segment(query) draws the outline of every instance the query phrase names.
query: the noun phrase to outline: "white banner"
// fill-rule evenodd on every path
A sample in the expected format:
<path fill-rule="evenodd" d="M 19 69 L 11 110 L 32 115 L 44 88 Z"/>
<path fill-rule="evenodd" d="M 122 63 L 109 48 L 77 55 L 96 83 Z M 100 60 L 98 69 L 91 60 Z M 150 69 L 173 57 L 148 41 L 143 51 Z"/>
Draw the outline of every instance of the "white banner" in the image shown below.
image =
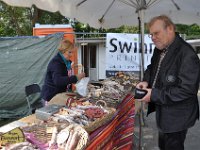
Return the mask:
<path fill-rule="evenodd" d="M 115 33 L 107 33 L 106 44 L 106 71 L 140 71 L 141 63 L 141 51 L 139 48 L 139 35 L 137 34 L 133 34 Z M 155 46 L 152 41 L 148 36 L 149 35 L 145 35 L 144 40 L 145 41 L 144 48 L 144 67 L 146 70 L 147 65 L 150 64 L 151 59 L 153 52 L 153 50 Z"/>

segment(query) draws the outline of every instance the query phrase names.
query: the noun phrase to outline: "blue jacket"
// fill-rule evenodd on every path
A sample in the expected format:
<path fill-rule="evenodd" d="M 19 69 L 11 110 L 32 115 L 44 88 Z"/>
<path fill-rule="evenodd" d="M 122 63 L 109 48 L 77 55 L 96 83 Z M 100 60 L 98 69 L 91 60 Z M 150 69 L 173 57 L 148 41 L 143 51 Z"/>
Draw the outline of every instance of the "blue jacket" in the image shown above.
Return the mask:
<path fill-rule="evenodd" d="M 46 74 L 44 82 L 44 85 L 42 86 L 42 90 L 41 94 L 42 98 L 46 101 L 50 101 L 55 95 L 59 93 L 64 92 L 66 91 L 68 86 L 69 86 L 73 83 L 75 83 L 78 81 L 76 76 L 74 75 L 68 77 L 68 71 L 66 66 L 60 54 L 59 53 L 55 56 L 54 56 L 48 65 Z M 71 64 L 71 61 L 70 62 Z"/>

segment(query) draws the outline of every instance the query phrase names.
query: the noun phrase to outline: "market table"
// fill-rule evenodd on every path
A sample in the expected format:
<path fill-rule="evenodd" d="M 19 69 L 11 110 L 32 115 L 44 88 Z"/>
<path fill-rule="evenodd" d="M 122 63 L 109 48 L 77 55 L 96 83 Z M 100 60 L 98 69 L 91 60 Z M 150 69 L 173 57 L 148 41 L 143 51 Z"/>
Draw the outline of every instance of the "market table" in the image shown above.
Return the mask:
<path fill-rule="evenodd" d="M 133 144 L 134 136 L 133 138 L 134 128 L 134 120 L 135 116 L 134 105 L 134 99 L 133 95 L 129 94 L 128 93 L 117 108 L 117 110 L 112 120 L 105 125 L 96 130 L 90 134 L 90 144 L 87 148 L 87 150 L 100 149 L 109 149 L 107 150 L 116 149 L 127 149 L 133 149 Z"/>
<path fill-rule="evenodd" d="M 129 92 L 121 101 L 121 103 L 117 106 L 115 114 L 114 114 L 112 119 L 89 134 L 90 141 L 86 149 L 88 150 L 105 149 L 133 149 L 133 142 L 134 138 L 133 134 L 134 130 L 135 106 L 135 103 L 133 95 Z M 31 115 L 23 118 L 6 125 L 0 128 L 0 132 L 6 132 L 10 130 L 20 126 L 24 126 L 28 123 L 37 123 L 38 119 L 37 119 L 35 114 Z M 66 95 L 66 93 L 60 93 L 62 94 L 58 94 L 47 104 L 57 104 L 64 105 L 66 104 L 66 100 L 69 96 Z"/>

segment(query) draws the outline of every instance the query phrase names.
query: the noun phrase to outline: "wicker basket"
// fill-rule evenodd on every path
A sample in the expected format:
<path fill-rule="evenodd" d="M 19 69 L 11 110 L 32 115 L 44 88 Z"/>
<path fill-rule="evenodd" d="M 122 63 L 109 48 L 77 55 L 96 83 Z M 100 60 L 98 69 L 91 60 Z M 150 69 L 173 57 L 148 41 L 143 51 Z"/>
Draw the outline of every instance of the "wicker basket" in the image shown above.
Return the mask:
<path fill-rule="evenodd" d="M 89 124 L 89 125 L 84 126 L 84 129 L 89 133 L 90 133 L 98 128 L 102 126 L 108 122 L 112 119 L 114 114 L 115 114 L 116 110 L 117 109 L 106 107 L 108 108 L 104 108 L 109 111 L 109 113 L 105 115 L 101 118 L 98 118 L 94 121 L 90 123 Z"/>

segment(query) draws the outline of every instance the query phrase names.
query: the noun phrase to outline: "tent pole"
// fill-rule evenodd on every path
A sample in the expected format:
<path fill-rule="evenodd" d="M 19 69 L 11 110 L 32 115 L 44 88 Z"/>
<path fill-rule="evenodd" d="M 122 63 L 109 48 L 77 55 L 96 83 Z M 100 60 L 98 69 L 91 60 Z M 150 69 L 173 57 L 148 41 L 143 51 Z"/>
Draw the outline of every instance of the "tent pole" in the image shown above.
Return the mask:
<path fill-rule="evenodd" d="M 140 39 L 141 38 L 140 44 L 142 45 L 140 45 L 141 51 L 141 82 L 143 80 L 144 74 L 144 11 L 142 8 L 140 11 L 139 9 L 139 14 L 141 22 L 140 25 L 141 23 L 140 37 L 141 35 Z"/>
<path fill-rule="evenodd" d="M 141 62 L 140 69 L 140 81 L 143 81 L 144 73 L 144 11 L 145 10 L 141 9 L 138 11 L 139 27 L 139 48 L 141 51 L 141 59 L 140 64 Z M 141 106 L 139 110 L 139 145 L 138 149 L 141 150 L 142 148 L 142 133 L 143 135 L 142 130 L 142 126 L 144 126 L 144 106 L 143 102 L 141 102 Z"/>

